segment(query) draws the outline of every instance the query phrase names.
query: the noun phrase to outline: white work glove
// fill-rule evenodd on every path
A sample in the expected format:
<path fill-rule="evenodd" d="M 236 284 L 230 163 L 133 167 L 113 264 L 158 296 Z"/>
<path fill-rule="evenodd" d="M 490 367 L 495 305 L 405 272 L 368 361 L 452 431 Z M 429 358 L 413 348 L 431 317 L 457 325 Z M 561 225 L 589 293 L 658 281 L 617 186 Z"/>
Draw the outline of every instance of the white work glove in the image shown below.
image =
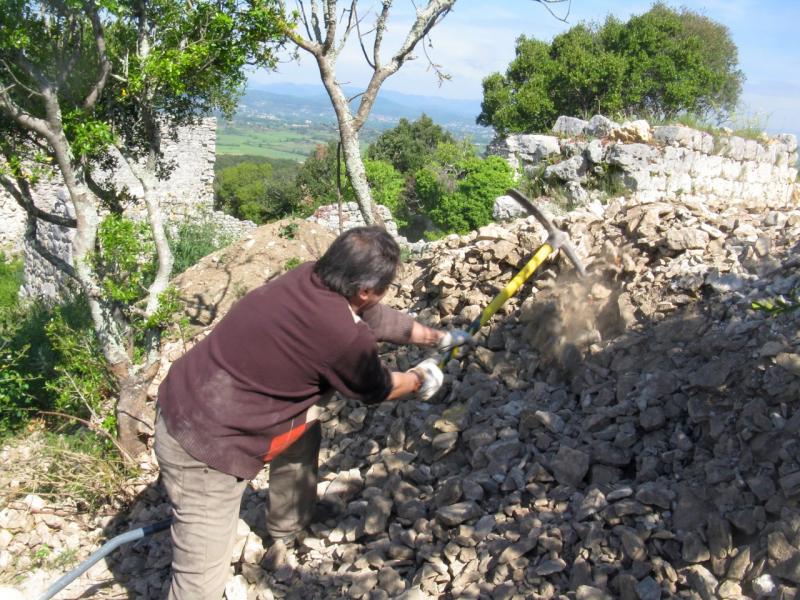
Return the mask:
<path fill-rule="evenodd" d="M 439 342 L 438 347 L 439 351 L 446 353 L 457 347 L 467 344 L 472 344 L 474 340 L 469 332 L 459 329 L 455 329 L 446 332 Z"/>
<path fill-rule="evenodd" d="M 442 386 L 444 377 L 442 372 L 434 358 L 427 358 L 410 370 L 420 375 L 422 379 L 421 387 L 417 391 L 417 395 L 421 400 L 426 401 L 433 397 L 439 390 Z"/>

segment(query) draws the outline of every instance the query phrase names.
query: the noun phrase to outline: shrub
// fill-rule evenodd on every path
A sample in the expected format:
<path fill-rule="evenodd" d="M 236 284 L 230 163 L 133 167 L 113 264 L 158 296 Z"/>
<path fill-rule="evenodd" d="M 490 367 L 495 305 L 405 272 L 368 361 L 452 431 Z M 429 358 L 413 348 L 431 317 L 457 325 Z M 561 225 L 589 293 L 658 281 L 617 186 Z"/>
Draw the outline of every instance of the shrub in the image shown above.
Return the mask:
<path fill-rule="evenodd" d="M 215 251 L 228 245 L 234 240 L 231 235 L 220 236 L 214 223 L 207 219 L 198 220 L 186 220 L 179 225 L 175 234 L 168 236 L 169 243 L 174 259 L 173 274 L 179 274 L 195 264 L 201 259 Z"/>
<path fill-rule="evenodd" d="M 464 233 L 488 224 L 492 219 L 492 211 L 494 200 L 505 192 L 513 183 L 512 171 L 503 159 L 493 156 L 483 159 L 475 156 L 473 149 L 468 145 L 441 144 L 432 163 L 415 174 L 415 189 L 422 209 L 439 229 L 446 233 Z"/>
<path fill-rule="evenodd" d="M 21 258 L 7 259 L 4 253 L 0 252 L 0 309 L 17 306 L 17 293 L 22 283 L 23 265 Z"/>
<path fill-rule="evenodd" d="M 45 328 L 47 338 L 58 358 L 53 365 L 54 376 L 44 386 L 51 395 L 53 407 L 59 412 L 86 419 L 109 432 L 117 431 L 113 408 L 113 400 L 116 390 L 115 381 L 99 346 L 94 329 L 88 319 L 76 318 L 78 314 L 88 315 L 88 307 L 84 299 L 79 299 L 67 307 L 56 307 Z"/>

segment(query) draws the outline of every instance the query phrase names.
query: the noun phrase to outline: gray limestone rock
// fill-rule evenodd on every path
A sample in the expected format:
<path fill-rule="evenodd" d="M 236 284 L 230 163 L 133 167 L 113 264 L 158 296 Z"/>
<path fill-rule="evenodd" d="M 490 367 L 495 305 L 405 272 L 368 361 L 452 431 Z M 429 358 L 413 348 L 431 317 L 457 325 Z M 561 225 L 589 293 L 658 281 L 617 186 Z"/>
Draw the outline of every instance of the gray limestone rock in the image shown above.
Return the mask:
<path fill-rule="evenodd" d="M 582 451 L 570 448 L 566 446 L 561 446 L 558 451 L 552 462 L 552 470 L 556 478 L 560 483 L 577 487 L 583 479 L 587 473 L 590 465 L 590 459 L 589 455 Z"/>

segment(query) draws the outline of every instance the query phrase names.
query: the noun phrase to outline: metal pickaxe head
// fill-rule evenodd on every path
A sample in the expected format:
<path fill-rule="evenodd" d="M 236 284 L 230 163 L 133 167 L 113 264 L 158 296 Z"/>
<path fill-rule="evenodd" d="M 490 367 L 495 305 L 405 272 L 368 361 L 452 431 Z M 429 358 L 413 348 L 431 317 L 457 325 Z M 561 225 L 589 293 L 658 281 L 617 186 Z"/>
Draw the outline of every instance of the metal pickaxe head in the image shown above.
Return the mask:
<path fill-rule="evenodd" d="M 517 190 L 512 188 L 507 190 L 507 194 L 515 200 L 540 222 L 547 232 L 549 237 L 545 242 L 555 250 L 561 250 L 569 259 L 583 278 L 586 274 L 585 269 L 566 233 L 556 228 L 550 219 L 524 195 Z"/>

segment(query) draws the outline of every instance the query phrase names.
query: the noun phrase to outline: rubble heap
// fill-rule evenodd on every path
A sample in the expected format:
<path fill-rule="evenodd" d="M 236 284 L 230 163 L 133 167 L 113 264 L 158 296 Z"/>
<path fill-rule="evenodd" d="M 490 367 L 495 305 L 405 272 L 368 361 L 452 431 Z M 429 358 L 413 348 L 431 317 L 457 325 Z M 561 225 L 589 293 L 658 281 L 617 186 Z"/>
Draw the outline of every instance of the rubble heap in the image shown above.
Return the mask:
<path fill-rule="evenodd" d="M 228 598 L 526 598 L 625 599 L 694 598 L 794 598 L 800 581 L 800 409 L 800 310 L 773 317 L 750 308 L 753 301 L 789 293 L 799 287 L 800 209 L 789 201 L 736 203 L 688 195 L 666 202 L 635 196 L 590 205 L 555 220 L 570 236 L 587 265 L 588 277 L 580 281 L 565 260 L 549 261 L 480 333 L 475 350 L 446 366 L 446 387 L 434 401 L 400 400 L 368 408 L 337 396 L 324 411 L 319 495 L 339 507 L 340 516 L 312 525 L 310 535 L 288 553 L 263 544 L 266 473 L 254 482 L 245 497 Z M 545 238 L 540 225 L 530 218 L 441 241 L 421 260 L 407 264 L 389 303 L 413 311 L 430 325 L 464 326 L 475 318 Z M 133 597 L 159 598 L 168 579 L 169 541 L 163 534 L 123 548 L 84 586 L 110 576 Z M 145 490 L 120 530 L 167 515 L 168 505 L 156 486 Z M 0 515 L 5 549 L 30 540 L 36 517 L 6 508 Z M 386 348 L 386 360 L 404 370 L 426 356 L 419 348 Z"/>

